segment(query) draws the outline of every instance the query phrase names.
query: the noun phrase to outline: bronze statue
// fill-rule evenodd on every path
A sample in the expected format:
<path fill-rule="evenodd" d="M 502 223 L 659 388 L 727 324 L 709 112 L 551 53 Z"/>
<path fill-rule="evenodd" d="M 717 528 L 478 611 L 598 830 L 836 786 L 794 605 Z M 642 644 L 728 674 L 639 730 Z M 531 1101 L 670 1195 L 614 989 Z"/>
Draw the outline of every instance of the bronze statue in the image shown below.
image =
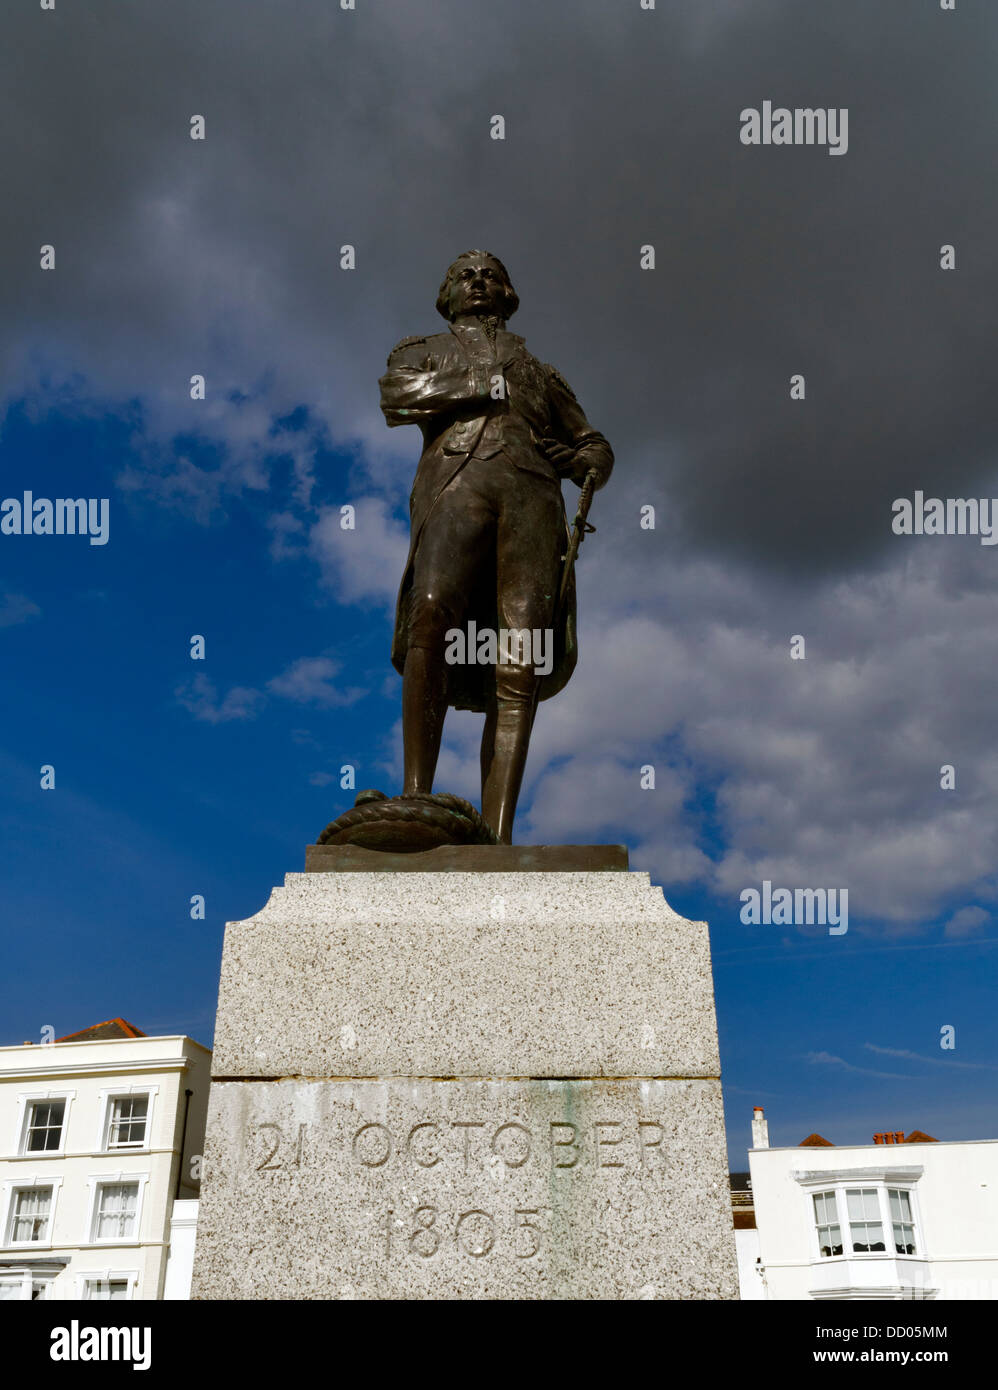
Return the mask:
<path fill-rule="evenodd" d="M 607 440 L 590 425 L 566 380 L 552 367 L 539 362 L 506 326 L 519 301 L 504 265 L 488 252 L 472 250 L 458 257 L 447 271 L 435 305 L 450 326 L 444 333 L 403 339 L 392 351 L 381 384 L 381 406 L 389 426 L 418 424 L 424 443 L 410 500 L 411 544 L 398 600 L 391 660 L 403 677 L 404 790 L 391 804 L 432 820 L 431 802 L 461 807 L 468 822 L 478 819 L 466 802 L 431 794 L 447 706 L 482 711 L 486 717 L 481 749 L 482 815 L 493 835 L 477 826 L 467 834 L 509 845 L 537 702 L 558 693 L 570 679 L 576 660 L 574 560 L 592 490 L 606 484 L 614 458 Z M 390 846 L 355 832 L 357 822 L 387 798 L 369 791 L 358 798 L 358 808 L 330 826 L 321 840 Z M 573 538 L 569 532 L 561 489 L 565 477 L 585 488 Z M 471 649 L 475 633 L 498 634 L 499 657 L 483 666 Z M 536 662 L 537 646 L 501 634 L 547 634 L 554 649 L 546 666 Z M 454 633 L 469 632 L 464 661 L 447 660 Z M 411 848 L 440 841 L 428 837 Z"/>

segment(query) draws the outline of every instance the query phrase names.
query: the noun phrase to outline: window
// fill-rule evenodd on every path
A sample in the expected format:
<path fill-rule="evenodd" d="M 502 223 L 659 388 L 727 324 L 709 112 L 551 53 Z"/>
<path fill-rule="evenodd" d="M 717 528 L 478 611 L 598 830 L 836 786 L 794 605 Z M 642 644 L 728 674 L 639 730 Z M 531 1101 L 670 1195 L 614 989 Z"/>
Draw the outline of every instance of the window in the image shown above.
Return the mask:
<path fill-rule="evenodd" d="M 71 1105 L 77 1093 L 73 1090 L 61 1089 L 57 1091 L 25 1091 L 17 1097 L 17 1118 L 14 1142 L 17 1155 L 58 1156 L 64 1152 L 69 1124 Z"/>
<path fill-rule="evenodd" d="M 840 1256 L 843 1252 L 840 1226 L 837 1219 L 836 1194 L 834 1190 L 815 1194 L 813 1199 L 819 1246 L 822 1257 Z"/>
<path fill-rule="evenodd" d="M 899 1187 L 887 1185 L 908 1173 L 902 1170 L 895 1173 L 888 1172 L 876 1178 L 875 1185 L 848 1188 L 844 1181 L 832 1188 L 810 1191 L 819 1258 L 889 1256 L 918 1256 L 916 1195 L 913 1186 Z M 810 1179 L 817 1188 L 816 1173 Z M 915 1170 L 911 1177 L 920 1175 L 921 1170 Z"/>
<path fill-rule="evenodd" d="M 0 1275 L 0 1301 L 28 1301 L 47 1300 L 50 1296 L 49 1290 L 53 1275 L 32 1274 L 32 1270 L 21 1270 Z"/>
<path fill-rule="evenodd" d="M 32 1102 L 29 1104 L 23 1149 L 23 1153 L 30 1153 L 59 1151 L 62 1146 L 62 1136 L 66 1106 L 65 1098 Z"/>
<path fill-rule="evenodd" d="M 914 1225 L 910 1192 L 904 1189 L 888 1189 L 892 1227 L 895 1251 L 900 1254 L 914 1255 L 916 1253 Z"/>
<path fill-rule="evenodd" d="M 850 1235 L 853 1253 L 883 1253 L 886 1249 L 877 1188 L 858 1189 L 847 1189 L 846 1195 Z"/>
<path fill-rule="evenodd" d="M 137 1233 L 138 1182 L 112 1182 L 98 1185 L 92 1238 L 95 1242 L 135 1238 Z"/>
<path fill-rule="evenodd" d="M 84 1282 L 83 1299 L 88 1300 L 118 1301 L 129 1299 L 129 1279 L 107 1278 L 87 1278 Z"/>
<path fill-rule="evenodd" d="M 7 1236 L 7 1245 L 25 1243 L 42 1243 L 48 1241 L 53 1191 L 52 1186 L 38 1186 L 14 1190 Z"/>
<path fill-rule="evenodd" d="M 96 1150 L 104 1152 L 145 1149 L 150 1143 L 154 1098 L 158 1091 L 158 1086 L 136 1085 L 101 1092 L 99 1123 L 95 1143 Z"/>
<path fill-rule="evenodd" d="M 137 1148 L 143 1147 L 146 1141 L 146 1130 L 148 1117 L 149 1097 L 146 1093 L 111 1098 L 106 1146 L 108 1149 Z"/>

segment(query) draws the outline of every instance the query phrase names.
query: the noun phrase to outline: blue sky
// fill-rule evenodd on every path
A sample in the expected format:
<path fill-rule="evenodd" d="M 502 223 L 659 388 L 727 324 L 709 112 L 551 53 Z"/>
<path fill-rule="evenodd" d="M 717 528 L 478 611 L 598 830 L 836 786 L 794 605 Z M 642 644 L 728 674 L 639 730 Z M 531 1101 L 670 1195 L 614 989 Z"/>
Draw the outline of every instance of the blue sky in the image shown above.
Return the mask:
<path fill-rule="evenodd" d="M 149 1032 L 185 1032 L 210 1045 L 224 921 L 256 912 L 285 872 L 303 867 L 304 845 L 353 799 L 336 783 L 314 785 L 352 761 L 360 785 L 392 787 L 392 728 L 398 717 L 398 681 L 387 665 L 388 609 L 338 602 L 321 588 L 311 560 L 271 558 L 269 516 L 282 488 L 282 461 L 275 455 L 272 487 L 204 523 L 121 492 L 119 481 L 132 465 L 133 417 L 73 419 L 54 413 L 33 421 L 13 409 L 3 431 L 5 475 L 43 496 L 77 495 L 84 475 L 92 495 L 111 498 L 110 542 L 99 548 L 78 537 L 3 537 L 4 586 L 39 610 L 3 627 L 5 960 L 0 1007 L 5 1041 L 36 1040 L 49 1023 L 58 1035 L 117 1014 Z M 767 1107 L 773 1143 L 795 1143 L 815 1129 L 838 1142 L 864 1142 L 877 1130 L 922 1128 L 940 1138 L 989 1138 L 996 1073 L 993 992 L 995 938 L 945 936 L 941 923 L 914 940 L 883 940 L 854 919 L 847 937 L 740 923 L 738 898 L 668 883 L 650 853 L 631 862 L 650 871 L 678 912 L 710 921 L 732 1164 L 740 1164 L 753 1103 Z M 330 705 L 327 680 L 301 686 L 312 698 L 297 700 L 266 691 L 268 683 L 303 659 L 329 659 L 349 675 L 350 703 Z M 259 692 L 248 717 L 210 717 L 233 688 Z M 319 462 L 333 500 L 350 474 L 350 458 L 327 452 Z M 185 706 L 195 675 L 212 682 L 214 699 Z M 704 844 L 713 853 L 710 808 L 703 798 L 687 812 L 706 827 Z M 206 638 L 206 661 L 190 661 L 190 637 Z M 56 789 L 40 790 L 40 767 L 56 767 Z M 940 1028 L 956 1027 L 956 1050 L 940 1050 Z M 189 918 L 193 893 L 206 898 L 205 921 Z M 622 825 L 599 838 L 629 840 L 632 826 Z"/>
<path fill-rule="evenodd" d="M 992 1139 L 998 1131 L 995 1006 L 998 881 L 998 550 L 970 537 L 897 537 L 890 528 L 897 497 L 998 497 L 993 349 L 998 196 L 992 169 L 998 10 L 836 0 L 800 20 L 794 0 L 707 0 L 648 11 L 598 0 L 470 6 L 467 0 L 383 0 L 348 13 L 326 0 L 296 0 L 295 23 L 267 0 L 129 0 L 106 25 L 85 5 L 12 14 L 0 61 L 6 185 L 0 256 L 0 496 L 109 497 L 111 541 L 0 535 L 0 814 L 4 895 L 0 1037 L 15 1042 L 121 1015 L 149 1032 L 182 1031 L 210 1043 L 224 920 L 253 914 L 349 797 L 335 775 L 349 761 L 361 787 L 399 788 L 399 681 L 389 664 L 392 606 L 406 549 L 406 505 L 418 451 L 414 431 L 385 429 L 375 385 L 394 342 L 442 329 L 433 302 L 447 264 L 464 249 L 487 246 L 507 264 L 522 304 L 510 327 L 564 374 L 618 457 L 579 566 L 580 664 L 567 689 L 538 716 L 516 832 L 521 843 L 624 842 L 681 914 L 710 921 L 732 1166 L 743 1167 L 753 1104 L 765 1105 L 774 1143 L 795 1143 L 815 1129 L 838 1143 L 916 1126 L 941 1139 Z M 742 145 L 740 113 L 767 100 L 850 109 L 848 153 Z M 848 934 L 740 923 L 739 893 L 766 880 L 787 888 L 849 888 Z M 449 721 L 437 785 L 476 799 L 478 722 L 466 713 Z M 56 270 L 39 270 L 41 245 L 56 245 Z M 344 503 L 357 506 L 356 531 L 338 528 Z M 956 245 L 956 271 L 940 269 L 941 244 Z M 191 635 L 206 637 L 206 661 L 189 660 Z M 506 116 L 506 141 L 489 138 L 493 113 Z M 190 400 L 191 375 L 205 375 L 206 400 Z M 205 895 L 206 920 L 190 920 L 191 895 Z M 206 140 L 189 139 L 192 114 L 205 116 Z M 55 765 L 56 789 L 40 790 L 41 765 Z M 641 791 L 638 769 L 651 763 L 657 788 Z"/>

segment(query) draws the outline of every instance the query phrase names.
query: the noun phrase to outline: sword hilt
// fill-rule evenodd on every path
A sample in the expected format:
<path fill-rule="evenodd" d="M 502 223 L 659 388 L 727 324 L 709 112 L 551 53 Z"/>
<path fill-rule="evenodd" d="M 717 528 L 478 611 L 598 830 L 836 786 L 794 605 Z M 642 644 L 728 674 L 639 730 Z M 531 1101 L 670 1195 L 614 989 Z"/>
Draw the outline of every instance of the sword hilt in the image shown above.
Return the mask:
<path fill-rule="evenodd" d="M 578 507 L 572 529 L 572 534 L 567 552 L 564 557 L 564 567 L 560 585 L 556 610 L 556 619 L 560 616 L 567 594 L 570 577 L 579 548 L 586 534 L 594 532 L 596 528 L 587 522 L 587 517 L 598 477 L 598 470 L 590 469 L 587 473 L 581 489 Z"/>
<path fill-rule="evenodd" d="M 580 528 L 580 543 L 585 534 L 593 532 L 596 528 L 588 523 L 586 519 L 590 508 L 598 474 L 597 469 L 590 469 L 586 475 L 580 494 L 577 512 L 572 526 Z"/>

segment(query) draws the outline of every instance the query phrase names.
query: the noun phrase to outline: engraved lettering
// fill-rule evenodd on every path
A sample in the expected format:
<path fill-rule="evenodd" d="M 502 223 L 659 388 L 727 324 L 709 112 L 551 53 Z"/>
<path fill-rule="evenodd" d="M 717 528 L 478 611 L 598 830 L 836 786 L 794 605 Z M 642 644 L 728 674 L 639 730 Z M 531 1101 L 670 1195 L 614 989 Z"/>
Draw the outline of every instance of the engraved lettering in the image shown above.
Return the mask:
<path fill-rule="evenodd" d="M 569 1122 L 550 1122 L 550 1136 L 552 1163 L 554 1168 L 574 1168 L 578 1162 L 579 1154 L 576 1142 L 577 1138 L 577 1129 L 575 1125 Z M 571 1149 L 575 1151 L 569 1162 L 559 1158 L 557 1151 Z M 570 1131 L 567 1137 L 559 1137 L 556 1132 L 560 1130 Z"/>
<path fill-rule="evenodd" d="M 462 1213 L 458 1218 L 455 1230 L 455 1239 L 458 1247 L 473 1257 L 478 1258 L 487 1255 L 495 1243 L 495 1231 L 493 1219 L 483 1211 L 475 1209 Z"/>
<path fill-rule="evenodd" d="M 666 1163 L 665 1155 L 661 1150 L 661 1145 L 663 1134 L 662 1126 L 656 1122 L 648 1121 L 638 1121 L 639 1142 L 642 1167 L 655 1167 L 653 1160 L 657 1156 L 660 1167 Z M 650 1130 L 657 1130 L 657 1135 L 654 1139 L 646 1132 Z M 653 1150 L 658 1150 L 657 1155 L 653 1154 Z"/>
<path fill-rule="evenodd" d="M 615 1137 L 607 1138 L 602 1136 L 600 1132 L 603 1129 L 612 1129 L 619 1130 L 621 1126 L 620 1122 L 610 1121 L 594 1122 L 594 1134 L 597 1166 L 602 1168 L 617 1167 L 625 1167 L 623 1163 L 617 1160 L 604 1159 L 601 1153 L 601 1148 L 618 1145 L 623 1141 L 624 1135 L 620 1134 Z"/>
<path fill-rule="evenodd" d="M 508 1122 L 497 1129 L 492 1139 L 491 1149 L 493 1153 L 501 1157 L 506 1167 L 511 1168 L 518 1168 L 524 1166 L 530 1157 L 531 1149 L 531 1133 L 525 1126 L 516 1122 Z M 516 1141 L 500 1145 L 501 1136 L 508 1131 L 518 1131 L 526 1138 L 521 1144 Z M 508 1151 L 512 1149 L 514 1153 L 517 1147 L 522 1148 L 522 1157 L 508 1156 Z M 501 1148 L 507 1151 L 501 1153 Z"/>
<path fill-rule="evenodd" d="M 520 1219 L 517 1223 L 517 1236 L 522 1229 L 531 1243 L 531 1248 L 525 1251 L 519 1250 L 514 1251 L 518 1258 L 530 1258 L 537 1254 L 541 1247 L 541 1228 L 533 1222 L 525 1218 L 539 1215 L 539 1209 L 517 1209 L 515 1215 Z"/>
<path fill-rule="evenodd" d="M 433 1122 L 422 1122 L 413 1126 L 408 1135 L 406 1148 L 409 1156 L 422 1167 L 429 1168 L 440 1162 L 440 1154 L 424 1158 L 414 1151 L 414 1139 L 419 1131 L 427 1130 L 438 1131 L 438 1125 Z"/>
<path fill-rule="evenodd" d="M 425 1258 L 431 1258 L 439 1248 L 439 1234 L 433 1229 L 438 1212 L 436 1208 L 431 1206 L 420 1206 L 414 1214 L 415 1227 L 409 1239 L 409 1253 Z M 428 1241 L 431 1248 L 424 1248 Z"/>
<path fill-rule="evenodd" d="M 355 1160 L 363 1166 L 370 1167 L 380 1167 L 387 1163 L 392 1151 L 392 1139 L 389 1130 L 383 1125 L 376 1123 L 369 1123 L 361 1127 L 355 1134 L 352 1147 Z"/>
<path fill-rule="evenodd" d="M 277 1136 L 273 1141 L 273 1146 L 257 1166 L 256 1171 L 274 1171 L 280 1169 L 282 1164 L 270 1162 L 278 1152 L 283 1135 L 280 1126 L 275 1123 L 260 1123 L 256 1128 L 260 1130 L 276 1130 Z"/>
<path fill-rule="evenodd" d="M 457 1128 L 465 1130 L 464 1139 L 464 1170 L 468 1171 L 470 1152 L 470 1141 L 471 1139 L 470 1130 L 474 1128 L 484 1128 L 484 1122 L 464 1122 L 452 1121 L 452 1128 Z"/>

